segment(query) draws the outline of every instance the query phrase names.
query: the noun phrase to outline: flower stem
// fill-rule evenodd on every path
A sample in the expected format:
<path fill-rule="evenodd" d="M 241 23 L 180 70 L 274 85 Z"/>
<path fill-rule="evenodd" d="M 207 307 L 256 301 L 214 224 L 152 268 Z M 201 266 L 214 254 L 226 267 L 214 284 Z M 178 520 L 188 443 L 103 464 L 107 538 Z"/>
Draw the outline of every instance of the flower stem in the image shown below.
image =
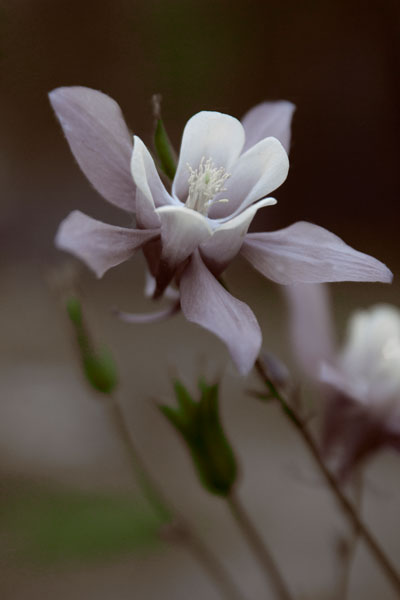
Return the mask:
<path fill-rule="evenodd" d="M 233 491 L 227 498 L 228 505 L 232 514 L 248 543 L 251 548 L 258 559 L 268 580 L 268 585 L 272 584 L 277 596 L 280 600 L 291 600 L 292 597 L 278 568 L 266 545 L 259 535 L 257 530 L 253 525 L 238 496 Z"/>
<path fill-rule="evenodd" d="M 176 541 L 185 545 L 195 558 L 199 561 L 215 583 L 222 597 L 226 600 L 242 600 L 242 596 L 237 590 L 234 583 L 220 562 L 194 533 L 184 518 L 174 509 L 148 471 L 134 442 L 120 405 L 116 397 L 110 394 L 108 398 L 108 404 L 110 417 L 120 440 L 124 447 L 129 458 L 132 469 L 138 480 L 145 496 L 155 511 L 162 520 L 170 522 L 165 535 L 169 539 Z"/>
<path fill-rule="evenodd" d="M 352 569 L 360 536 L 360 531 L 352 525 L 350 537 L 347 542 L 345 553 L 343 559 L 342 576 L 338 586 L 337 600 L 347 600 Z M 362 506 L 363 482 L 362 471 L 355 472 L 354 483 L 354 504 L 357 514 L 361 515 Z"/>
<path fill-rule="evenodd" d="M 349 520 L 355 531 L 359 532 L 360 537 L 362 538 L 396 590 L 400 595 L 400 577 L 388 558 L 371 532 L 361 519 L 357 512 L 350 501 L 344 493 L 334 475 L 327 467 L 320 453 L 318 446 L 310 432 L 305 422 L 298 411 L 295 406 L 290 405 L 284 397 L 275 386 L 266 373 L 260 359 L 258 359 L 255 364 L 256 369 L 271 395 L 278 401 L 289 420 L 299 433 L 330 488 L 342 510 Z"/>

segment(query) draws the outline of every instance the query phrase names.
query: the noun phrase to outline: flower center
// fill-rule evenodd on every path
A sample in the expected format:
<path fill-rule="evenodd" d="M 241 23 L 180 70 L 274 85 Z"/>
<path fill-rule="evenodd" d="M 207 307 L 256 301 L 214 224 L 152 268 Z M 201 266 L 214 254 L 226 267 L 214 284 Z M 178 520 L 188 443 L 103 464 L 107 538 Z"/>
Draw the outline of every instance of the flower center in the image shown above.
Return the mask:
<path fill-rule="evenodd" d="M 217 168 L 211 158 L 206 159 L 202 157 L 198 167 L 195 171 L 188 163 L 187 166 L 190 174 L 188 179 L 189 191 L 185 206 L 206 216 L 210 207 L 217 202 L 228 202 L 228 199 L 224 199 L 213 200 L 217 193 L 226 190 L 224 183 L 230 176 L 223 167 Z"/>

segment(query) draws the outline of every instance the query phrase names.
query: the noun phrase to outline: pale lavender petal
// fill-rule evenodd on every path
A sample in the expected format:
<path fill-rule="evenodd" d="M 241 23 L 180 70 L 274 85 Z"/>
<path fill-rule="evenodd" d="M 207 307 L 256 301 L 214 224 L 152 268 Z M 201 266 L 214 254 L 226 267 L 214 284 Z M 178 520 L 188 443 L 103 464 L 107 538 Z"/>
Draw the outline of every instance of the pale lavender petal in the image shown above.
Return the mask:
<path fill-rule="evenodd" d="M 398 435 L 391 435 L 387 428 L 385 419 L 378 413 L 340 393 L 333 396 L 328 402 L 323 416 L 322 429 L 322 451 L 326 458 L 334 467 L 337 476 L 343 481 L 347 478 L 357 465 L 386 445 L 396 445 L 395 441 Z"/>
<path fill-rule="evenodd" d="M 322 284 L 294 284 L 283 287 L 289 306 L 289 320 L 291 345 L 298 363 L 309 376 L 315 379 L 319 376 L 322 361 L 330 361 L 334 359 L 335 351 L 334 334 L 327 287 Z"/>
<path fill-rule="evenodd" d="M 86 263 L 89 268 L 93 270 L 99 279 L 109 269 L 129 259 L 137 249 L 150 240 L 160 235 L 159 230 L 141 230 L 124 228 L 103 223 L 92 218 L 79 211 L 72 211 L 60 224 L 55 241 L 57 247 L 74 255 Z"/>
<path fill-rule="evenodd" d="M 265 276 L 280 284 L 305 283 L 315 283 L 341 281 L 377 281 L 387 283 L 392 282 L 392 273 L 383 263 L 368 255 L 353 249 L 337 236 L 323 228 L 307 222 L 298 222 L 288 227 L 275 232 L 253 233 L 247 235 L 241 249 L 241 254 L 258 270 Z"/>
<path fill-rule="evenodd" d="M 228 170 L 240 155 L 244 142 L 245 134 L 241 123 L 233 117 L 219 112 L 203 111 L 193 116 L 187 123 L 184 129 L 178 165 L 172 188 L 173 193 L 183 202 L 187 200 L 189 174 L 188 163 L 192 169 L 197 169 L 203 156 L 206 160 L 211 158 L 217 168 L 222 167 Z"/>
<path fill-rule="evenodd" d="M 291 123 L 293 114 L 295 109 L 295 105 L 288 101 L 276 101 L 274 102 L 264 102 L 255 106 L 246 113 L 242 119 L 242 123 L 245 130 L 246 138 L 245 145 L 243 151 L 245 151 L 265 137 L 272 136 L 276 138 L 280 141 L 287 152 L 289 153 L 291 133 Z"/>
<path fill-rule="evenodd" d="M 253 366 L 261 348 L 262 338 L 260 328 L 254 315 L 248 306 L 231 295 L 224 288 L 210 272 L 197 252 L 191 256 L 190 262 L 184 271 L 180 280 L 181 308 L 186 318 L 210 331 L 220 338 L 227 346 L 234 362 L 241 374 L 246 375 Z"/>
<path fill-rule="evenodd" d="M 156 207 L 175 203 L 165 188 L 158 174 L 154 161 L 145 145 L 139 137 L 134 136 L 134 146 L 131 161 L 131 171 L 133 179 L 137 186 L 136 199 L 136 216 L 138 225 L 142 228 L 152 228 L 160 226 L 160 221 L 156 211 Z"/>
<path fill-rule="evenodd" d="M 169 306 L 161 310 L 150 313 L 130 313 L 117 310 L 113 311 L 116 316 L 125 322 L 132 324 L 144 324 L 158 322 L 163 321 L 175 315 L 180 309 L 180 301 L 173 303 Z"/>
<path fill-rule="evenodd" d="M 355 376 L 351 377 L 340 368 L 333 363 L 322 362 L 319 369 L 318 378 L 321 383 L 334 389 L 340 394 L 361 405 L 365 404 L 367 401 L 367 388 L 364 381 Z"/>
<path fill-rule="evenodd" d="M 54 90 L 49 94 L 50 101 L 60 122 L 73 153 L 79 165 L 86 176 L 99 193 L 107 200 L 120 208 L 131 212 L 135 212 L 135 187 L 130 171 L 130 161 L 132 150 L 132 140 L 118 104 L 108 96 L 98 91 L 83 87 L 62 87 Z"/>
<path fill-rule="evenodd" d="M 213 234 L 207 218 L 195 211 L 182 206 L 165 206 L 157 209 L 157 213 L 160 218 L 161 224 L 162 253 L 161 260 L 167 263 L 170 268 L 175 268 L 190 256 L 200 243 L 207 239 Z"/>
<path fill-rule="evenodd" d="M 282 145 L 276 138 L 270 137 L 262 140 L 242 155 L 234 166 L 230 177 L 225 184 L 226 190 L 216 196 L 216 201 L 220 198 L 228 198 L 228 203 L 215 203 L 209 211 L 210 218 L 233 217 L 257 200 L 264 198 L 284 182 L 288 174 L 289 164 L 287 155 Z"/>
<path fill-rule="evenodd" d="M 215 275 L 219 275 L 224 270 L 239 251 L 252 220 L 259 209 L 267 206 L 276 204 L 276 200 L 272 198 L 267 198 L 254 204 L 235 217 L 225 222 L 216 229 L 211 237 L 200 245 L 201 254 L 207 265 Z"/>

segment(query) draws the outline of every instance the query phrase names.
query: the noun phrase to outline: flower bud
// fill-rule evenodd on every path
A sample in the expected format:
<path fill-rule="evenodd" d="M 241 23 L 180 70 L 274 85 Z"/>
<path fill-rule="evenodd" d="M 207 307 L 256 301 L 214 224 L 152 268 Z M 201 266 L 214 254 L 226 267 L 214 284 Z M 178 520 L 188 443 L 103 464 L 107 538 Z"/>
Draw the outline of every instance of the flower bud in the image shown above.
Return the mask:
<path fill-rule="evenodd" d="M 152 99 L 153 105 L 153 111 L 155 119 L 154 145 L 161 169 L 169 179 L 173 180 L 176 170 L 176 154 L 170 141 L 161 117 L 161 97 L 159 94 L 155 94 Z"/>
<path fill-rule="evenodd" d="M 331 387 L 333 394 L 328 404 L 324 419 L 323 450 L 331 457 L 335 457 L 339 474 L 344 477 L 359 463 L 371 454 L 385 446 L 400 449 L 400 310 L 388 305 L 378 305 L 368 310 L 357 311 L 349 323 L 347 340 L 342 351 L 338 353 L 335 365 L 324 364 L 321 373 L 321 380 Z"/>
<path fill-rule="evenodd" d="M 199 381 L 200 399 L 195 401 L 180 381 L 176 381 L 174 386 L 178 406 L 174 408 L 164 405 L 159 408 L 183 438 L 189 450 L 202 485 L 211 493 L 222 496 L 227 496 L 231 490 L 237 478 L 237 465 L 233 451 L 224 433 L 220 420 L 218 406 L 218 385 L 208 385 L 203 381 Z"/>
<path fill-rule="evenodd" d="M 111 354 L 107 348 L 102 348 L 98 349 L 94 348 L 85 324 L 80 300 L 75 296 L 70 296 L 66 303 L 66 307 L 68 315 L 74 327 L 81 362 L 84 374 L 90 385 L 96 390 L 105 394 L 109 394 L 113 391 L 117 384 L 117 370 Z"/>

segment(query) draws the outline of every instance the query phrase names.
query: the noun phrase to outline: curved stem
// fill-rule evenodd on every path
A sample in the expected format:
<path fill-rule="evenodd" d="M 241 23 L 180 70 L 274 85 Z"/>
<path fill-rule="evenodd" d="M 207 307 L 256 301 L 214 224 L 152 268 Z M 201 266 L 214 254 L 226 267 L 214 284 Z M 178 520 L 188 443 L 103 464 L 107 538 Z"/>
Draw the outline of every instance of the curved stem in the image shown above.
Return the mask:
<path fill-rule="evenodd" d="M 129 458 L 132 469 L 138 479 L 144 494 L 152 507 L 162 520 L 170 523 L 168 539 L 172 539 L 184 544 L 192 554 L 203 566 L 220 590 L 221 596 L 228 600 L 242 600 L 242 596 L 237 590 L 235 585 L 219 561 L 193 532 L 184 518 L 173 508 L 149 473 L 133 440 L 119 403 L 115 396 L 108 395 L 110 415 L 117 434 L 123 445 Z"/>
<path fill-rule="evenodd" d="M 342 490 L 333 473 L 329 470 L 321 456 L 318 446 L 297 409 L 293 406 L 289 404 L 270 379 L 265 371 L 260 358 L 254 363 L 258 372 L 271 395 L 280 403 L 284 413 L 299 433 L 339 504 L 355 530 L 359 532 L 360 537 L 362 538 L 396 590 L 400 595 L 400 577 L 396 570 L 388 558 L 371 532 L 361 519 L 351 503 Z"/>
<path fill-rule="evenodd" d="M 259 535 L 257 530 L 253 525 L 247 513 L 235 492 L 230 492 L 232 493 L 226 498 L 231 512 L 238 525 L 252 550 L 257 557 L 263 569 L 263 571 L 267 576 L 268 583 L 274 588 L 277 597 L 281 600 L 292 600 L 292 597 L 280 572 L 278 567 L 264 542 Z"/>

